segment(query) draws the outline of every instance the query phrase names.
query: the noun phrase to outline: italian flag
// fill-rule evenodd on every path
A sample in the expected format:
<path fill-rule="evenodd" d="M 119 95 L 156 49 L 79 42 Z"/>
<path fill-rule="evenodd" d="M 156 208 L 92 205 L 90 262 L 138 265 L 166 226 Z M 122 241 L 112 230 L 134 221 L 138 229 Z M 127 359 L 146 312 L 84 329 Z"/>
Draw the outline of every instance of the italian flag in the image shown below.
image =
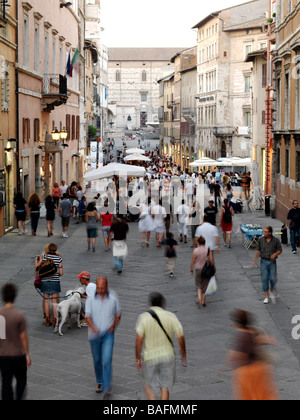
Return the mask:
<path fill-rule="evenodd" d="M 74 53 L 71 64 L 72 68 L 73 71 L 74 68 L 78 70 L 80 62 L 79 52 L 78 47 Z"/>

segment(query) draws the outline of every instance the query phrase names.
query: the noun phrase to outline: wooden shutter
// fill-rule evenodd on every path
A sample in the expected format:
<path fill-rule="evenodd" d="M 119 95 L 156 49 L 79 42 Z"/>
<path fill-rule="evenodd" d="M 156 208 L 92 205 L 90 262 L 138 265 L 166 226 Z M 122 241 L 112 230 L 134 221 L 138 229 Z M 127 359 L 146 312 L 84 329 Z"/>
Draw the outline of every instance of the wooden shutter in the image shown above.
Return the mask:
<path fill-rule="evenodd" d="M 70 132 L 70 123 L 71 121 L 70 116 L 68 113 L 66 116 L 66 129 L 68 133 L 67 141 L 68 140 L 70 140 L 71 133 Z"/>
<path fill-rule="evenodd" d="M 75 117 L 75 115 L 72 115 L 72 140 L 76 139 L 75 138 L 75 133 L 76 125 L 75 120 L 76 122 Z"/>
<path fill-rule="evenodd" d="M 80 134 L 80 116 L 76 116 L 76 140 L 79 140 Z"/>

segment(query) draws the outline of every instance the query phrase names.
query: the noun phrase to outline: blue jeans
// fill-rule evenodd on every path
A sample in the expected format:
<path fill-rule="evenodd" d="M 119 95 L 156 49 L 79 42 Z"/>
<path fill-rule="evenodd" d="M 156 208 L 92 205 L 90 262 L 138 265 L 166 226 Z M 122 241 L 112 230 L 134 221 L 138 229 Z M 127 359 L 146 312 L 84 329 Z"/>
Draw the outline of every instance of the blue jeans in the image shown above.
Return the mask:
<path fill-rule="evenodd" d="M 269 260 L 261 259 L 261 263 L 260 267 L 261 273 L 261 278 L 263 287 L 263 291 L 265 292 L 269 291 L 270 286 L 272 291 L 275 287 L 277 283 L 277 267 L 276 262 L 271 261 Z"/>
<path fill-rule="evenodd" d="M 297 247 L 298 239 L 300 235 L 300 229 L 296 229 L 294 230 L 290 230 L 290 238 L 292 249 L 292 251 L 297 251 Z"/>
<path fill-rule="evenodd" d="M 103 393 L 107 392 L 111 388 L 112 366 L 112 360 L 114 341 L 114 333 L 111 334 L 107 333 L 103 336 L 90 341 L 90 344 L 94 362 L 94 367 L 96 378 L 96 383 L 102 385 L 103 389 Z"/>
<path fill-rule="evenodd" d="M 121 272 L 123 268 L 123 259 L 121 258 L 113 257 L 113 266 L 117 268 L 118 272 Z"/>

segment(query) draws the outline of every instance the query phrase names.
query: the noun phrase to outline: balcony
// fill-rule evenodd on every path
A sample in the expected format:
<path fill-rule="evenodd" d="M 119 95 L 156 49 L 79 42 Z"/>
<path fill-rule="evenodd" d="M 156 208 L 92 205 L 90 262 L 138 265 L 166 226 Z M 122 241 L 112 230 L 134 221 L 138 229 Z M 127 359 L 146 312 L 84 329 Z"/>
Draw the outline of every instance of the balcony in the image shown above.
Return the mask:
<path fill-rule="evenodd" d="M 236 128 L 234 127 L 215 127 L 217 126 L 213 127 L 213 133 L 215 137 L 231 137 L 235 134 L 236 130 Z"/>
<path fill-rule="evenodd" d="M 43 111 L 47 112 L 51 112 L 56 107 L 66 104 L 69 96 L 67 92 L 67 77 L 59 74 L 44 74 L 42 90 L 42 107 Z"/>
<path fill-rule="evenodd" d="M 4 28 L 7 21 L 6 14 L 6 6 L 8 6 L 8 1 L 6 0 L 0 0 L 0 28 Z"/>

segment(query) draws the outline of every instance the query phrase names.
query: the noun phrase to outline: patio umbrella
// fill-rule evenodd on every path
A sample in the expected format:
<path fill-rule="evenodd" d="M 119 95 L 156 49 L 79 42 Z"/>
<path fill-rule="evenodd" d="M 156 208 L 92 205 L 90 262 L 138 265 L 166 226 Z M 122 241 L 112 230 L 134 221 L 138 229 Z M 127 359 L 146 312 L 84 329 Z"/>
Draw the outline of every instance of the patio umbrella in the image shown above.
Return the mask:
<path fill-rule="evenodd" d="M 202 157 L 202 158 L 195 161 L 189 164 L 189 166 L 193 167 L 197 167 L 214 166 L 218 166 L 218 162 L 217 161 L 210 158 L 204 157 Z"/>
<path fill-rule="evenodd" d="M 142 161 L 151 162 L 151 159 L 143 155 L 139 154 L 131 154 L 127 156 L 124 159 L 124 161 Z"/>
<path fill-rule="evenodd" d="M 137 166 L 127 165 L 122 164 L 114 162 L 90 172 L 85 173 L 84 178 L 87 181 L 93 181 L 97 180 L 111 177 L 116 176 L 132 176 L 143 177 L 145 173 L 145 168 Z"/>
<path fill-rule="evenodd" d="M 125 152 L 127 155 L 130 154 L 145 154 L 145 150 L 137 148 L 133 148 L 125 150 Z"/>

